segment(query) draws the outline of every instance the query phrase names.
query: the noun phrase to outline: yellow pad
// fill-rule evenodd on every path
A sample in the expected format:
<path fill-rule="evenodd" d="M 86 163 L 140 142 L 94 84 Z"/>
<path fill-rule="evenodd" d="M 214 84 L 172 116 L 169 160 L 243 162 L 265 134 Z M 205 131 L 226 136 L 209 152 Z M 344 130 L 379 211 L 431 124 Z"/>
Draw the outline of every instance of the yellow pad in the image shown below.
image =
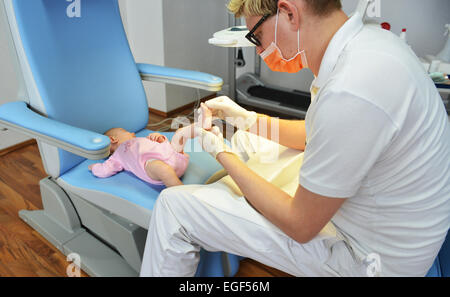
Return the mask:
<path fill-rule="evenodd" d="M 281 189 L 290 195 L 293 196 L 299 185 L 299 174 L 303 159 L 303 152 L 285 147 L 280 147 L 280 152 L 278 158 L 275 162 L 267 163 L 260 162 L 259 158 L 257 156 L 250 159 L 246 162 L 247 166 L 253 171 L 265 179 Z M 238 196 L 242 197 L 243 195 L 238 186 L 228 174 L 226 170 L 222 169 L 215 173 L 207 180 L 205 184 L 209 184 L 217 182 L 224 184 Z"/>

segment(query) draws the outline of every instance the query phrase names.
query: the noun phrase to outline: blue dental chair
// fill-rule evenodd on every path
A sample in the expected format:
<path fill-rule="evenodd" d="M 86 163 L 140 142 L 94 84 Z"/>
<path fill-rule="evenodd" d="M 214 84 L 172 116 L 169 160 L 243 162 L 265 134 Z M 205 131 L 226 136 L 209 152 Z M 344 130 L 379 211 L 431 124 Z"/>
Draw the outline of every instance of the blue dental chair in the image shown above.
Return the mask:
<path fill-rule="evenodd" d="M 39 182 L 44 209 L 35 211 L 20 210 L 19 216 L 42 235 L 65 255 L 79 254 L 83 271 L 94 276 L 137 276 L 140 270 L 148 226 L 154 204 L 162 188 L 145 183 L 124 171 L 110 178 L 100 179 L 93 176 L 87 166 L 108 156 L 110 143 L 104 132 L 113 127 L 122 127 L 144 137 L 152 131 L 146 130 L 148 122 L 148 106 L 142 80 L 150 80 L 216 91 L 220 90 L 223 83 L 222 79 L 208 74 L 145 64 L 135 64 L 124 30 L 117 0 L 83 0 L 79 2 L 81 11 L 79 17 L 69 12 L 72 2 L 64 0 L 2 0 L 0 4 L 8 20 L 10 33 L 24 80 L 27 94 L 26 100 L 9 103 L 0 107 L 0 126 L 23 133 L 37 139 L 39 149 L 45 170 L 49 176 Z M 208 153 L 202 151 L 197 141 L 189 141 L 185 149 L 192 159 L 182 181 L 186 184 L 202 184 L 221 167 Z M 230 276 L 235 274 L 239 265 L 238 257 L 220 252 L 209 252 L 202 250 L 197 276 Z M 170 139 L 174 133 L 163 133 Z"/>

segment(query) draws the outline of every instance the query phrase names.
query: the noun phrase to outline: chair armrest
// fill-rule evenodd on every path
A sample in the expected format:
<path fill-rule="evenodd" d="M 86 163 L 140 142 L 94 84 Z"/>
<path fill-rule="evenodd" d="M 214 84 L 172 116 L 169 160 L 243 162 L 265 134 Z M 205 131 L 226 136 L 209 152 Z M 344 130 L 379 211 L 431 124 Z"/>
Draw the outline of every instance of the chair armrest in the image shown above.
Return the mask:
<path fill-rule="evenodd" d="M 207 90 L 210 91 L 220 91 L 224 81 L 219 77 L 209 74 L 196 71 L 192 71 L 149 64 L 137 63 L 137 67 L 142 79 L 148 81 L 153 81 L 172 84 Z"/>
<path fill-rule="evenodd" d="M 29 109 L 26 103 L 22 101 L 18 101 L 4 104 L 0 106 L 0 126 L 4 127 L 8 129 L 17 131 L 44 142 L 89 159 L 101 159 L 107 157 L 109 154 L 110 141 L 108 137 L 104 135 L 80 128 L 75 127 L 43 116 Z"/>

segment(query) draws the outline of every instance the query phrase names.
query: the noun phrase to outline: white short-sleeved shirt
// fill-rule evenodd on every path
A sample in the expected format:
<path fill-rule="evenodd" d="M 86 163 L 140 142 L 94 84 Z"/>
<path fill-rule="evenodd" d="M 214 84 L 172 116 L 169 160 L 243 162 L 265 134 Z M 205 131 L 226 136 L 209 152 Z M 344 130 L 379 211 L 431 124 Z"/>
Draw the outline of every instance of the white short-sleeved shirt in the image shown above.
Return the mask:
<path fill-rule="evenodd" d="M 381 275 L 416 276 L 425 275 L 435 259 L 450 226 L 450 126 L 443 103 L 433 83 L 410 48 L 394 34 L 373 25 L 363 25 L 360 15 L 356 14 L 340 28 L 331 41 L 323 58 L 319 73 L 311 87 L 313 98 L 306 116 L 307 143 L 299 181 L 302 186 L 312 192 L 329 197 L 348 198 L 332 219 L 332 222 L 361 259 L 372 253 L 378 254 L 381 261 Z"/>

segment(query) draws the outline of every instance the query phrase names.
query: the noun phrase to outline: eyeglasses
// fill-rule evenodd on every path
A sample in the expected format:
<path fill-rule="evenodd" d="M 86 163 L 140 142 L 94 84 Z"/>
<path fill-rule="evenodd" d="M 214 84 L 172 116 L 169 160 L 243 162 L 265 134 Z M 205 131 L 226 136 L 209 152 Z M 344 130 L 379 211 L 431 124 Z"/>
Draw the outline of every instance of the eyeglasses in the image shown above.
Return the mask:
<path fill-rule="evenodd" d="M 261 42 L 259 40 L 254 34 L 254 33 L 257 29 L 271 14 L 267 14 L 263 16 L 258 22 L 250 31 L 245 37 L 252 43 L 257 46 L 261 46 Z"/>

